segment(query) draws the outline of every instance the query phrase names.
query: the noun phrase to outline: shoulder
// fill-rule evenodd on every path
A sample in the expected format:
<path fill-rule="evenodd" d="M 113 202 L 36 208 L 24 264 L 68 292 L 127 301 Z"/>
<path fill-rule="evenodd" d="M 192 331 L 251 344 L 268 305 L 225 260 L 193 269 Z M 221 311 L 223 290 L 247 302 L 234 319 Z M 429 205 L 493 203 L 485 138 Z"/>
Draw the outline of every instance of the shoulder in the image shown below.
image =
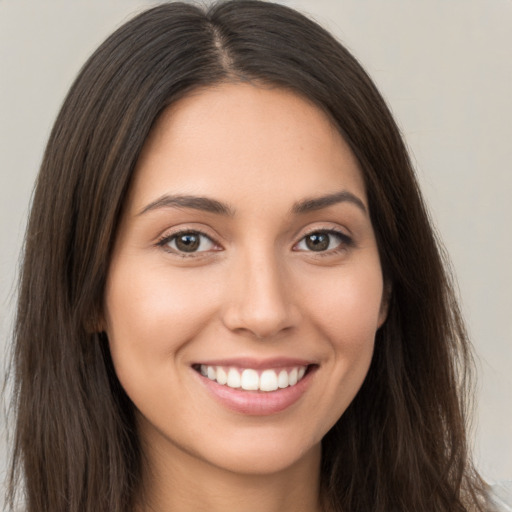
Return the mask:
<path fill-rule="evenodd" d="M 512 512 L 512 480 L 497 483 L 490 485 L 489 496 L 491 502 L 494 507 L 494 512 Z"/>

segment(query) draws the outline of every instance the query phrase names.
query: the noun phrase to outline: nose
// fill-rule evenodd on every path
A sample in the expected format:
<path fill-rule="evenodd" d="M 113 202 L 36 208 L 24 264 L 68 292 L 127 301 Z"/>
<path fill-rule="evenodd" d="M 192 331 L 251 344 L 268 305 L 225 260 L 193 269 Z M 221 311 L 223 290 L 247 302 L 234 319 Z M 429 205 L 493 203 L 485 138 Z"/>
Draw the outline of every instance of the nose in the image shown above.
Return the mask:
<path fill-rule="evenodd" d="M 248 334 L 259 339 L 269 339 L 291 330 L 299 324 L 301 316 L 299 308 L 293 298 L 293 288 L 289 273 L 274 255 L 259 255 L 251 254 L 241 259 L 231 271 L 226 289 L 226 296 L 225 307 L 223 311 L 223 323 L 229 329 L 240 334 Z"/>

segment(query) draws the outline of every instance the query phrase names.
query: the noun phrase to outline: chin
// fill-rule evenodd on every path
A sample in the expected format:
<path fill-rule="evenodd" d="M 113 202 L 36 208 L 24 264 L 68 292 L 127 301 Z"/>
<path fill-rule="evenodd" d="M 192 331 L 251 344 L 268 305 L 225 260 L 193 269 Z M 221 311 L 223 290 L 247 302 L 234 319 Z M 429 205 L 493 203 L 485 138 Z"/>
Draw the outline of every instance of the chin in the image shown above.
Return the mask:
<path fill-rule="evenodd" d="M 287 471 L 295 466 L 299 467 L 306 464 L 309 468 L 314 460 L 320 461 L 321 451 L 320 441 L 306 449 L 301 445 L 282 442 L 278 443 L 268 442 L 264 443 L 257 441 L 248 446 L 234 447 L 222 453 L 212 453 L 209 462 L 220 469 L 241 475 L 254 476 L 265 476 Z"/>

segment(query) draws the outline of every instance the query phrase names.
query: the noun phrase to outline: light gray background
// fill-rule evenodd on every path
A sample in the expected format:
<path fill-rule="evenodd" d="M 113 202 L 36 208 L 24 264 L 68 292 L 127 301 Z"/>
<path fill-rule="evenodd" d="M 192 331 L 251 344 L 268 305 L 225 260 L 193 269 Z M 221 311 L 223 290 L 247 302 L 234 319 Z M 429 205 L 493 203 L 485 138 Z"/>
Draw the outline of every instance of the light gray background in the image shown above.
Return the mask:
<path fill-rule="evenodd" d="M 476 350 L 479 375 L 474 439 L 477 465 L 488 480 L 512 479 L 512 238 L 510 225 L 512 221 L 512 0 L 291 0 L 282 2 L 305 11 L 336 34 L 362 62 L 388 100 L 410 148 L 433 216 L 453 261 L 460 286 L 463 307 Z M 113 29 L 154 2 L 129 0 L 45 0 L 0 0 L 0 359 L 4 358 L 12 320 L 15 274 L 33 184 L 50 128 L 65 94 L 84 60 Z M 4 470 L 7 451 L 6 431 L 0 422 L 0 472 Z"/>

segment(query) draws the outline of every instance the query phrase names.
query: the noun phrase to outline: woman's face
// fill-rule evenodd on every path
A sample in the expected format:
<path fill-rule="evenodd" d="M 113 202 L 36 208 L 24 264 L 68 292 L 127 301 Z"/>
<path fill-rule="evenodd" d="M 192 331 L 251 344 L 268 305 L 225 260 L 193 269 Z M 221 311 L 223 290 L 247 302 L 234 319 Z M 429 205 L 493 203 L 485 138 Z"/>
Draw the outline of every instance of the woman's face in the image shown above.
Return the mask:
<path fill-rule="evenodd" d="M 293 93 L 276 88 L 262 88 L 246 84 L 225 84 L 195 92 L 168 109 L 158 122 L 143 149 L 117 235 L 106 288 L 104 324 L 118 378 L 136 408 L 140 434 L 147 451 L 176 460 L 187 458 L 239 473 L 272 473 L 319 454 L 321 439 L 346 410 L 366 376 L 372 356 L 375 333 L 384 320 L 383 279 L 362 176 L 352 152 L 322 111 Z"/>

